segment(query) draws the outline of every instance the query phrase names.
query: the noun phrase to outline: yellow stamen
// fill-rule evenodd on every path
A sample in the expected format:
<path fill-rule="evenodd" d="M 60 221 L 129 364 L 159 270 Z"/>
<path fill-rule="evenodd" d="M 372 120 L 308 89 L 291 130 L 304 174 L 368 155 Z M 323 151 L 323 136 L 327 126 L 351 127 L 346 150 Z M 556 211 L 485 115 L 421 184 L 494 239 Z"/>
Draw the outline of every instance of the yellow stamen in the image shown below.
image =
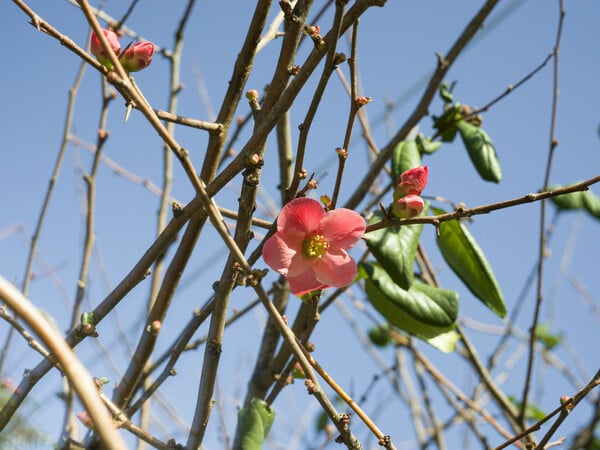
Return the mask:
<path fill-rule="evenodd" d="M 317 234 L 315 233 L 303 241 L 303 253 L 305 257 L 312 258 L 320 258 L 326 253 L 328 248 L 328 244 L 325 240 L 323 235 Z"/>

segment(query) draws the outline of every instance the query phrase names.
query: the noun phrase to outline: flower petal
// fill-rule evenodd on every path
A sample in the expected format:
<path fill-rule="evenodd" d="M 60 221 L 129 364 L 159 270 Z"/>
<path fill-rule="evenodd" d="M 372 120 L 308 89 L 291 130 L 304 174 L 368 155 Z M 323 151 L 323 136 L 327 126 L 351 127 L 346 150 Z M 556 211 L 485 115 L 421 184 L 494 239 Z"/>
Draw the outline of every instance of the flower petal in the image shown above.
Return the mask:
<path fill-rule="evenodd" d="M 318 281 L 324 284 L 336 287 L 344 287 L 351 284 L 357 272 L 356 264 L 353 258 L 349 256 L 345 250 L 337 250 L 333 249 L 312 265 Z"/>
<path fill-rule="evenodd" d="M 265 263 L 271 267 L 272 269 L 285 276 L 287 275 L 293 257 L 296 253 L 295 249 L 289 247 L 285 240 L 282 239 L 278 232 L 265 241 L 262 252 Z"/>
<path fill-rule="evenodd" d="M 313 270 L 309 270 L 304 272 L 300 275 L 296 277 L 287 277 L 291 290 L 294 295 L 300 296 L 312 291 L 319 289 L 324 289 L 330 286 L 324 284 L 317 280 L 316 274 Z"/>
<path fill-rule="evenodd" d="M 284 206 L 279 215 L 277 222 L 278 230 L 286 232 L 294 229 L 302 232 L 306 235 L 318 230 L 322 219 L 325 217 L 325 213 L 320 203 L 314 199 L 306 198 L 298 198 L 293 200 Z"/>
<path fill-rule="evenodd" d="M 350 248 L 361 238 L 365 231 L 366 225 L 364 220 L 357 212 L 344 208 L 340 208 L 328 212 L 326 216 L 321 223 L 322 234 L 331 247 L 346 250 Z"/>

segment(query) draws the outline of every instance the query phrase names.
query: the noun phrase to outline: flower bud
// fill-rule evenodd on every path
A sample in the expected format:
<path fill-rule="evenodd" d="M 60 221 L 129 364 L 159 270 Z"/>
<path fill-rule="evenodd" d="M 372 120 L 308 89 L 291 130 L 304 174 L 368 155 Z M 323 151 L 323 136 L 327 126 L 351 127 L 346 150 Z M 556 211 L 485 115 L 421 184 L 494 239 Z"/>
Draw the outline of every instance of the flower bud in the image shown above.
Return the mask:
<path fill-rule="evenodd" d="M 143 69 L 151 63 L 154 51 L 154 43 L 147 41 L 143 42 L 139 42 L 128 47 L 124 52 L 120 59 L 120 61 L 124 68 L 129 72 L 135 72 Z"/>
<path fill-rule="evenodd" d="M 415 167 L 404 172 L 399 176 L 394 194 L 394 202 L 401 198 L 408 195 L 413 195 L 417 196 L 420 195 L 426 184 L 428 179 L 428 169 L 427 165 L 422 167 Z"/>
<path fill-rule="evenodd" d="M 371 97 L 361 96 L 355 99 L 356 104 L 359 106 L 363 106 L 371 102 L 372 100 L 372 98 Z"/>
<path fill-rule="evenodd" d="M 258 91 L 254 89 L 247 90 L 245 95 L 247 100 L 251 101 L 254 100 L 258 100 L 259 96 L 259 95 Z"/>
<path fill-rule="evenodd" d="M 108 68 L 112 68 L 112 64 L 110 61 L 108 54 L 103 47 L 97 35 L 93 32 L 92 32 L 90 45 L 92 54 L 95 56 L 100 63 Z M 117 56 L 120 54 L 121 48 L 118 38 L 118 36 L 113 30 L 103 29 L 102 31 L 108 41 L 110 46 Z"/>
<path fill-rule="evenodd" d="M 413 218 L 419 215 L 423 211 L 424 207 L 424 202 L 420 196 L 416 195 L 410 194 L 396 200 L 393 204 L 392 208 L 392 212 L 396 217 L 401 218 Z"/>
<path fill-rule="evenodd" d="M 95 428 L 94 423 L 91 417 L 87 412 L 88 411 L 82 411 L 76 415 L 79 421 L 88 428 L 92 430 L 96 429 Z"/>

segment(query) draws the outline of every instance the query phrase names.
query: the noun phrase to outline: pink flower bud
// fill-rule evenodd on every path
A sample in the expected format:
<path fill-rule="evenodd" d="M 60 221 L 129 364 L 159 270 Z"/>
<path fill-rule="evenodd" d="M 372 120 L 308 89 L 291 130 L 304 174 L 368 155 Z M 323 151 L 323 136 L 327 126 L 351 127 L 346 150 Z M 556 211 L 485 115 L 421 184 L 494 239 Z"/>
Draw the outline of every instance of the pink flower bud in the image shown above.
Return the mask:
<path fill-rule="evenodd" d="M 254 100 L 258 100 L 259 96 L 259 95 L 258 91 L 254 89 L 249 89 L 251 90 L 246 91 L 246 99 L 250 101 Z"/>
<path fill-rule="evenodd" d="M 371 97 L 361 96 L 355 99 L 356 104 L 360 106 L 363 106 L 371 102 L 372 100 L 372 98 Z"/>
<path fill-rule="evenodd" d="M 393 204 L 392 212 L 396 217 L 401 218 L 413 218 L 419 215 L 423 211 L 424 207 L 424 202 L 420 196 L 416 195 L 410 194 L 396 200 Z"/>
<path fill-rule="evenodd" d="M 124 68 L 129 72 L 135 72 L 143 69 L 151 63 L 154 51 L 154 43 L 147 41 L 143 42 L 139 42 L 130 46 L 126 49 L 121 57 L 120 61 Z"/>
<path fill-rule="evenodd" d="M 82 411 L 76 415 L 80 422 L 88 428 L 94 430 L 95 428 L 94 423 L 91 417 L 87 412 L 88 411 Z"/>
<path fill-rule="evenodd" d="M 110 62 L 108 54 L 103 47 L 97 35 L 92 31 L 91 40 L 91 52 L 97 59 L 100 63 L 109 68 L 112 68 L 112 63 Z M 113 31 L 107 29 L 103 29 L 102 31 L 108 41 L 110 46 L 117 56 L 118 56 L 121 50 L 121 47 L 118 39 L 118 35 Z"/>
<path fill-rule="evenodd" d="M 428 169 L 427 165 L 422 167 L 415 167 L 404 172 L 399 176 L 394 194 L 394 199 L 395 201 L 407 195 L 420 195 L 426 184 L 428 179 Z"/>

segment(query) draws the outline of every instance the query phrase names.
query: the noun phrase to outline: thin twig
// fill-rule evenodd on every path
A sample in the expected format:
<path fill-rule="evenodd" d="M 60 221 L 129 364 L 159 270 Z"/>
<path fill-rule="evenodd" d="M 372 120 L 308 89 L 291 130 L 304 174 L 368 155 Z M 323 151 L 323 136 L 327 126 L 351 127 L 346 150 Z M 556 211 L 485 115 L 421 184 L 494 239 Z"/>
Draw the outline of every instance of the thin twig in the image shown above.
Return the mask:
<path fill-rule="evenodd" d="M 519 421 L 524 424 L 529 391 L 532 379 L 535 351 L 535 343 L 537 339 L 536 332 L 540 314 L 543 297 L 543 278 L 546 249 L 546 202 L 542 199 L 540 210 L 540 233 L 538 255 L 536 298 L 535 310 L 530 329 L 530 337 L 528 359 L 523 391 L 521 398 L 521 409 L 519 417 Z M 554 152 L 558 142 L 555 135 L 558 105 L 559 87 L 559 52 L 565 13 L 563 0 L 559 0 L 559 17 L 555 44 L 553 52 L 554 59 L 553 64 L 553 78 L 552 101 L 549 141 L 549 150 L 545 175 L 543 182 L 543 190 L 548 189 Z"/>

